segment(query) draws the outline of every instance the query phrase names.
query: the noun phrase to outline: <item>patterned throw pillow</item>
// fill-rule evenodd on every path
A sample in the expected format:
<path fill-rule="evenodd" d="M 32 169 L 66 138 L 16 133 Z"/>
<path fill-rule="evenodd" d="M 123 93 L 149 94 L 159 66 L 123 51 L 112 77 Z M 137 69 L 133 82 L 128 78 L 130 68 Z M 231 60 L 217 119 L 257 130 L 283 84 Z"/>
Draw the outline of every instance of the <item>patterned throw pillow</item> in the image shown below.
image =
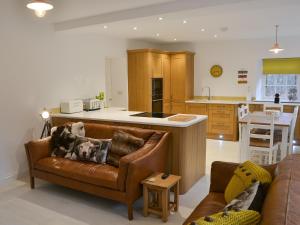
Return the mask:
<path fill-rule="evenodd" d="M 73 123 L 60 126 L 51 128 L 51 141 L 52 149 L 51 156 L 60 157 L 64 157 L 73 150 L 75 141 L 78 136 L 83 137 L 85 136 L 85 132 L 84 123 L 82 122 L 76 122 L 78 123 Z"/>
<path fill-rule="evenodd" d="M 258 225 L 260 221 L 261 217 L 259 213 L 255 211 L 249 210 L 243 210 L 241 211 L 235 211 L 221 212 L 214 214 L 210 216 L 203 217 L 193 222 L 189 224 L 191 225 Z"/>
<path fill-rule="evenodd" d="M 247 210 L 253 210 L 259 212 L 260 212 L 262 207 L 265 195 L 263 185 L 259 183 L 261 182 L 255 181 L 250 187 L 245 190 L 234 199 L 228 204 L 226 206 L 223 211 L 236 210 L 234 211 Z"/>
<path fill-rule="evenodd" d="M 112 145 L 110 150 L 109 151 L 107 159 L 107 163 L 117 167 L 119 167 L 119 162 L 120 158 L 133 152 L 134 152 L 140 148 L 144 145 L 144 140 L 141 138 L 136 137 L 130 134 L 120 130 L 115 132 L 114 132 L 112 140 Z"/>
<path fill-rule="evenodd" d="M 109 139 L 103 140 L 84 137 L 77 137 L 74 143 L 74 145 L 73 150 L 66 155 L 65 158 L 73 160 L 86 161 L 94 162 L 97 163 L 101 164 L 105 164 L 106 162 L 108 151 L 111 146 L 111 140 Z"/>
<path fill-rule="evenodd" d="M 270 173 L 268 171 L 261 167 L 250 161 L 246 161 L 237 168 L 234 172 L 234 174 L 226 188 L 224 196 L 227 203 L 229 203 L 230 202 L 252 184 L 254 182 L 259 181 L 262 185 L 269 184 L 272 182 L 272 178 Z"/>

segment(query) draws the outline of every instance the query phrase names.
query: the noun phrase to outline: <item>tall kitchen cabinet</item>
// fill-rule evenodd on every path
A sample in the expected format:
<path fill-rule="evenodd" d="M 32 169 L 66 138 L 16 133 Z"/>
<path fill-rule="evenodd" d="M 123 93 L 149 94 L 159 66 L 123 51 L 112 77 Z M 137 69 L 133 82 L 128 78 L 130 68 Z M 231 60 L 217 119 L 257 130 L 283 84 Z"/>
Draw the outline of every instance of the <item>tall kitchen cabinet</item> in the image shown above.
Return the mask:
<path fill-rule="evenodd" d="M 146 51 L 128 51 L 128 96 L 129 96 L 128 100 L 128 104 L 129 110 L 134 111 L 151 111 L 151 81 L 153 70 L 152 72 L 151 59 L 151 53 Z"/>
<path fill-rule="evenodd" d="M 137 50 L 128 50 L 128 86 L 129 110 L 134 111 L 146 111 L 151 112 L 152 108 L 152 78 L 163 78 L 163 112 L 168 113 L 185 113 L 185 101 L 189 99 L 193 98 L 194 86 L 194 53 L 190 52 L 168 52 L 150 49 L 139 49 Z"/>
<path fill-rule="evenodd" d="M 194 92 L 194 54 L 189 52 L 182 53 L 170 53 L 171 62 L 170 69 L 171 74 L 170 85 L 170 98 L 171 104 L 170 113 L 185 113 L 185 101 L 193 98 Z"/>

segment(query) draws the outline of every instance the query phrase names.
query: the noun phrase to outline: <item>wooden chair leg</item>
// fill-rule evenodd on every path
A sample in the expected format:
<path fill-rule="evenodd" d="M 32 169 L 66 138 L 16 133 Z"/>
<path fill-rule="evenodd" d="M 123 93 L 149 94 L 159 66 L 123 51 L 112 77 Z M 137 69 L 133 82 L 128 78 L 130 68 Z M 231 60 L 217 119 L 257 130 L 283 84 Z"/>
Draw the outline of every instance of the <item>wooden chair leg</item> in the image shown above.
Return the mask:
<path fill-rule="evenodd" d="M 34 177 L 30 176 L 30 185 L 31 189 L 34 189 L 35 187 L 35 181 Z"/>
<path fill-rule="evenodd" d="M 129 220 L 133 220 L 133 208 L 132 204 L 128 204 L 127 207 L 128 205 L 128 218 Z"/>

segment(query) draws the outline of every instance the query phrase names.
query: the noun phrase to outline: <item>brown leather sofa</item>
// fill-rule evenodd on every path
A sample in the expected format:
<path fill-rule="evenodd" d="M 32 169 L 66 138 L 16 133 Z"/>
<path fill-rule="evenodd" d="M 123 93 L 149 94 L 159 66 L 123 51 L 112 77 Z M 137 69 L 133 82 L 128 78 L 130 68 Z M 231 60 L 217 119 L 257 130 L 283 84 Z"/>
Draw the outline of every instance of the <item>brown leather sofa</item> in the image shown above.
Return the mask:
<path fill-rule="evenodd" d="M 145 145 L 135 152 L 121 158 L 119 168 L 108 165 L 97 164 L 90 162 L 86 162 L 72 161 L 67 159 L 55 157 L 50 157 L 51 148 L 50 143 L 50 138 L 30 142 L 25 145 L 29 165 L 31 188 L 35 188 L 34 178 L 38 178 L 70 188 L 117 201 L 127 204 L 128 208 L 128 219 L 133 220 L 133 213 L 132 204 L 141 196 L 142 191 L 140 182 L 154 172 L 164 172 L 166 167 L 167 154 L 168 148 L 168 139 L 169 133 L 161 131 L 148 130 L 139 128 L 125 127 L 87 123 L 85 126 L 87 137 L 102 139 L 112 138 L 114 131 L 118 130 L 122 130 L 145 140 Z"/>
<path fill-rule="evenodd" d="M 298 207 L 300 206 L 300 154 L 294 154 L 287 157 L 282 161 L 276 165 L 266 166 L 265 168 L 273 175 L 273 181 L 269 188 L 263 205 L 261 225 L 296 225 L 300 224 L 300 211 Z M 201 202 L 186 220 L 183 224 L 187 225 L 199 218 L 205 216 L 221 211 L 225 207 L 226 203 L 224 197 L 224 192 L 228 183 L 232 176 L 238 164 L 222 162 L 213 162 L 211 170 L 211 179 L 210 192 Z"/>

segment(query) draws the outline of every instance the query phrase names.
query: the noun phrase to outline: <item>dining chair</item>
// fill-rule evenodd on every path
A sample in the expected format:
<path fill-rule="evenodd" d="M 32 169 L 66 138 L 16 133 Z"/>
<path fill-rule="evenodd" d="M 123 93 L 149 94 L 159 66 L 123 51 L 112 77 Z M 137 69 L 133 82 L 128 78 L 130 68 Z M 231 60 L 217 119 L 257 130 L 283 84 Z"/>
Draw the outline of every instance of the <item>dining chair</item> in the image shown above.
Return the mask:
<path fill-rule="evenodd" d="M 274 138 L 274 113 L 269 116 L 270 123 L 268 124 L 258 124 L 252 123 L 250 118 L 247 124 L 247 151 L 248 159 L 251 159 L 251 155 L 255 154 L 259 156 L 259 162 L 257 163 L 264 164 L 269 164 L 276 163 L 277 161 L 277 152 L 279 145 L 279 144 Z M 258 130 L 262 130 L 266 131 L 267 130 L 268 132 L 259 133 L 255 132 Z"/>
<path fill-rule="evenodd" d="M 293 144 L 294 139 L 295 129 L 298 116 L 299 107 L 297 106 L 294 107 L 293 118 L 292 123 L 290 128 L 289 137 L 289 145 L 288 149 L 289 154 L 292 154 L 293 152 L 293 146 L 294 142 Z"/>
<path fill-rule="evenodd" d="M 239 120 L 246 116 L 249 112 L 249 110 L 248 105 L 241 105 L 238 109 L 238 118 Z M 242 137 L 241 133 L 242 133 L 241 125 L 239 122 L 239 140 L 240 142 Z"/>
<path fill-rule="evenodd" d="M 298 117 L 299 107 L 297 106 L 294 107 L 293 117 L 290 128 L 289 129 L 288 147 L 288 154 L 292 154 L 293 152 L 293 144 L 296 124 Z M 280 142 L 281 141 L 282 137 L 282 131 L 280 130 L 276 130 L 275 128 L 274 137 L 274 138 Z M 280 144 L 282 143 L 278 143 Z"/>
<path fill-rule="evenodd" d="M 276 103 L 270 104 L 272 103 L 268 103 L 264 104 L 264 106 L 263 111 L 276 111 L 283 112 L 283 105 L 279 104 L 274 104 Z"/>

